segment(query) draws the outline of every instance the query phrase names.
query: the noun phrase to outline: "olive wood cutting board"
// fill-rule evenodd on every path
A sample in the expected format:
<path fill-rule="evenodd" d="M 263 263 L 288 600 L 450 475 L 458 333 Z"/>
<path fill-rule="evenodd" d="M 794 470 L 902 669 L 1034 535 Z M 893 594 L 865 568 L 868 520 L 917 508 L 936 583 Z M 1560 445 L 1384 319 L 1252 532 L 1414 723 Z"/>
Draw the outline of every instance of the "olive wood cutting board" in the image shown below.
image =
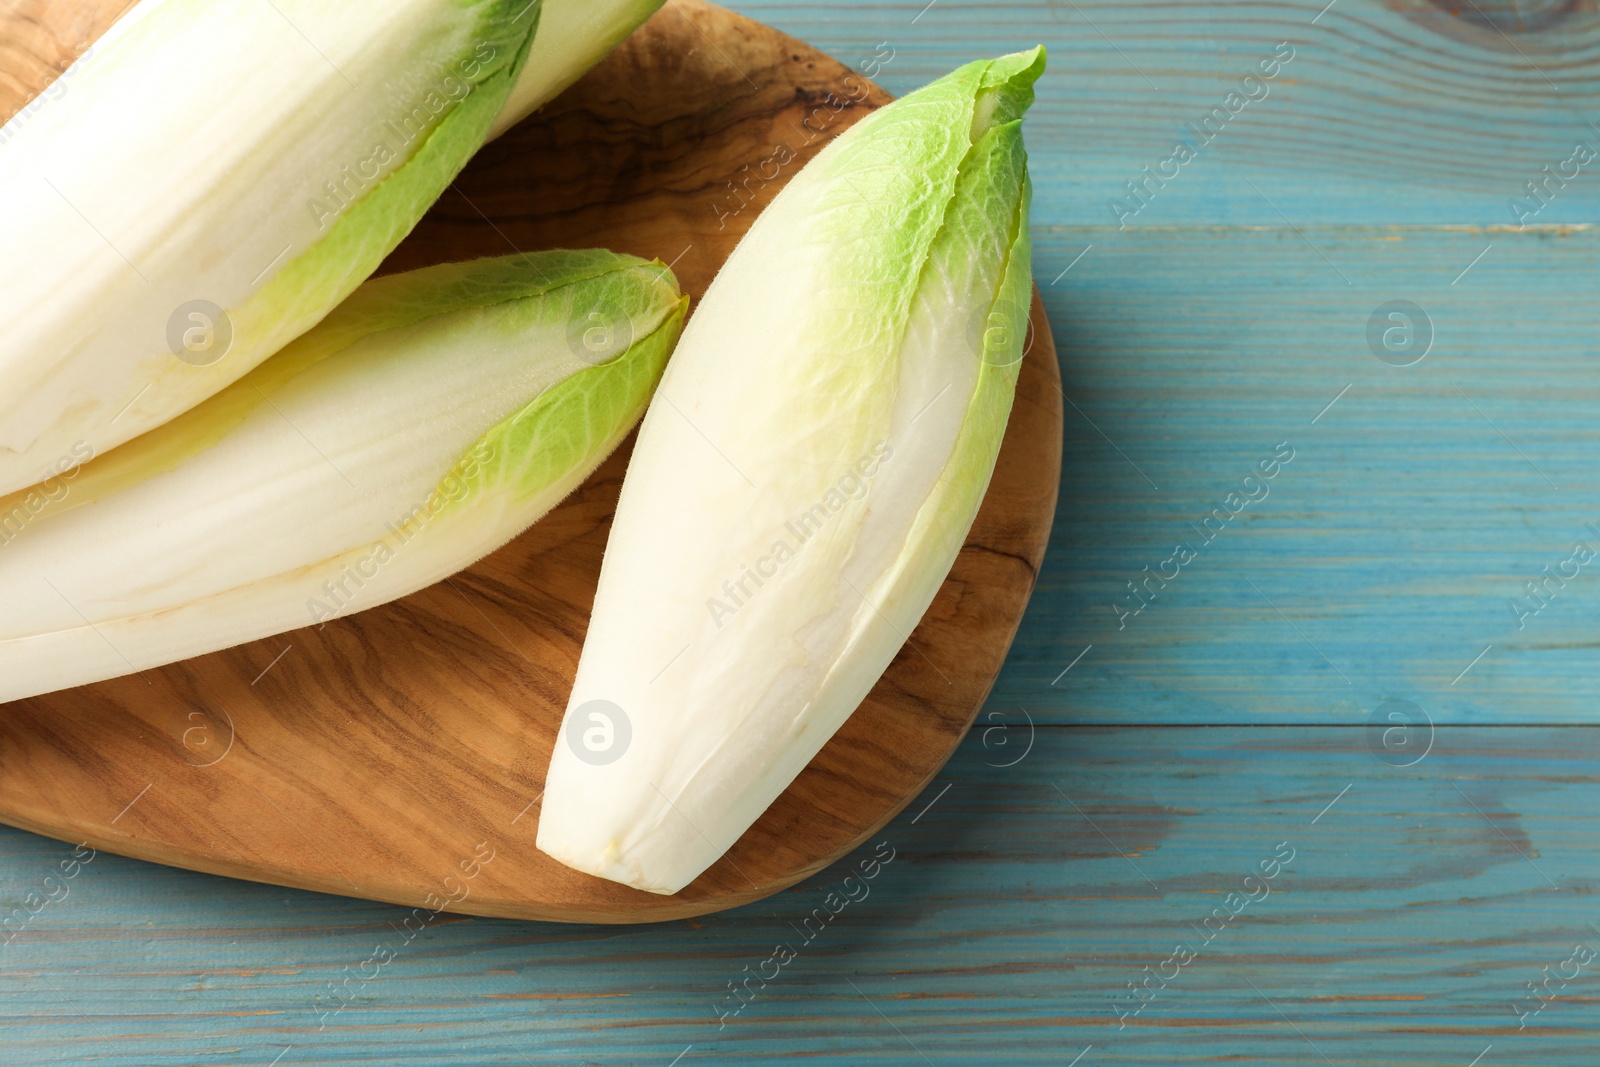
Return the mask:
<path fill-rule="evenodd" d="M 578 658 L 631 439 L 572 497 L 513 543 L 451 579 L 384 607 L 193 660 L 0 708 L 0 821 L 97 849 L 217 874 L 450 912 L 547 920 L 625 923 L 688 917 L 750 902 L 799 882 L 867 840 L 930 782 L 968 729 L 999 671 L 1034 583 L 1054 514 L 1061 457 L 1062 404 L 1055 350 L 1037 294 L 1018 393 L 992 484 L 969 538 L 930 609 L 863 706 L 726 856 L 676 896 L 652 895 L 566 869 L 534 848 L 543 779 Z M 482 151 L 382 269 L 387 272 L 516 250 L 600 246 L 667 261 L 696 301 L 760 209 L 833 136 L 891 98 L 860 74 L 778 31 L 698 0 L 671 0 L 644 27 L 568 92 Z M 125 0 L 12 0 L 0 5 L 0 116 L 34 96 L 127 6 Z"/>

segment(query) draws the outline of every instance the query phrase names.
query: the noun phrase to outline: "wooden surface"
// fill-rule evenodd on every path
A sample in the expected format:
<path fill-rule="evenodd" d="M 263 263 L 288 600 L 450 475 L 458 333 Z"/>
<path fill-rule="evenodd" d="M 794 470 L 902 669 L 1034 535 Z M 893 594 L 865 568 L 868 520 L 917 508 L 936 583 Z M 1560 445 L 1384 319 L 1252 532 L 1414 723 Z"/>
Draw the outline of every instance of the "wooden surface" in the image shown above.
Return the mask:
<path fill-rule="evenodd" d="M 0 707 L 0 821 L 108 851 L 219 874 L 458 913 L 579 922 L 648 922 L 703 914 L 763 898 L 833 863 L 890 820 L 942 766 L 972 721 L 998 672 L 1032 587 L 1055 509 L 1063 400 L 1048 323 L 1040 312 L 991 488 L 948 579 L 873 693 L 785 792 L 718 862 L 677 895 L 651 894 L 569 869 L 534 847 L 545 773 L 567 703 L 629 448 L 620 448 L 580 490 L 522 537 L 449 581 L 383 607 L 183 663 Z M 484 150 L 383 268 L 384 272 L 527 249 L 600 246 L 672 263 L 684 292 L 698 299 L 760 208 L 826 140 L 889 98 L 832 60 L 767 27 L 698 0 L 686 0 L 646 25 L 560 101 Z M 820 131 L 793 148 L 794 163 L 747 204 L 726 205 L 730 183 L 798 127 Z"/>
<path fill-rule="evenodd" d="M 101 854 L 0 953 L 0 1037 L 8 1064 L 107 1062 L 132 1065 L 285 1064 L 637 1065 L 750 1064 L 792 1059 L 857 1067 L 1002 1063 L 1062 1067 L 1091 1045 L 1078 1066 L 1237 1063 L 1315 1067 L 1465 1067 L 1491 1044 L 1480 1065 L 1593 1065 L 1600 980 L 1593 964 L 1520 1032 L 1512 1004 L 1583 941 L 1595 945 L 1600 737 L 1585 728 L 1443 727 L 1430 756 L 1406 769 L 1373 758 L 1360 731 L 1346 728 L 1040 728 L 1027 758 L 1002 768 L 1028 736 L 1020 723 L 1007 745 L 975 728 L 927 798 L 839 867 L 762 903 L 702 919 L 626 929 L 442 918 L 406 941 L 398 908 L 211 878 Z M 70 846 L 4 830 L 6 896 L 36 891 Z M 799 927 L 882 842 L 892 860 L 806 943 Z M 1117 1013 L 1147 966 L 1156 971 L 1181 941 L 1200 951 L 1124 1028 Z M 798 953 L 736 1017 L 727 984 L 757 972 L 779 942 Z M 1236 890 L 1259 896 L 1205 939 L 1203 923 Z M 1267 883 L 1244 879 L 1292 848 L 1294 857 Z M 381 945 L 396 958 L 363 967 Z M 347 998 L 329 988 L 355 974 Z"/>
<path fill-rule="evenodd" d="M 1600 979 L 1591 965 L 1521 1030 L 1515 1009 L 1596 925 L 1597 606 L 1587 569 L 1518 634 L 1505 602 L 1600 518 L 1589 466 L 1597 389 L 1600 176 L 1588 167 L 1518 233 L 1506 202 L 1600 121 L 1599 21 L 1589 4 L 1337 0 L 1175 4 L 1102 0 L 869 4 L 739 0 L 734 5 L 865 71 L 900 94 L 969 59 L 1045 42 L 1052 58 L 1029 121 L 1037 269 L 1069 384 L 1064 469 L 1055 535 L 1016 645 L 976 727 L 933 785 L 878 836 L 897 856 L 753 1004 L 718 1028 L 730 982 L 756 970 L 871 848 L 769 901 L 704 919 L 629 930 L 481 920 L 433 925 L 319 1031 L 329 983 L 365 962 L 402 910 L 234 882 L 103 856 L 0 953 L 0 1044 L 20 1063 L 401 1064 L 742 1064 L 800 1058 L 819 1064 L 1140 1065 L 1594 1065 L 1600 1045 Z M 1156 563 L 1279 440 L 1298 448 L 1272 489 L 1123 632 L 1102 594 Z M 1297 50 L 1267 99 L 1251 104 L 1121 232 L 1105 204 L 1282 40 Z M 1116 1003 L 1283 841 L 1298 851 L 1262 903 L 1250 905 L 1120 1031 Z M 1434 351 L 1412 368 L 1379 364 L 1364 339 L 1371 311 L 1392 298 L 1423 305 L 1438 328 Z M 0 831 L 0 900 L 16 906 L 71 849 L 18 831 Z M 1438 722 L 1431 751 L 1407 769 L 1427 729 L 1369 736 L 1365 723 L 1389 699 L 1409 700 Z M 1561 488 L 1529 470 L 1495 425 Z M 1352 679 L 1340 682 L 1296 627 Z"/>

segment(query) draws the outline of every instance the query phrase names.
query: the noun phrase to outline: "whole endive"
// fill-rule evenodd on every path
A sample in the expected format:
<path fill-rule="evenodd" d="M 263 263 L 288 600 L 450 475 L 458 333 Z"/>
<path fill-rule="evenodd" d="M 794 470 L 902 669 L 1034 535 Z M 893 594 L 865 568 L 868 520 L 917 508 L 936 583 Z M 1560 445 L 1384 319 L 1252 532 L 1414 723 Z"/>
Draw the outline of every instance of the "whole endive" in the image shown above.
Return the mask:
<path fill-rule="evenodd" d="M 662 0 L 309 0 L 217 4 L 196 0 L 141 0 L 75 64 L 58 86 L 0 128 L 0 336 L 0 494 L 43 479 L 81 441 L 99 454 L 167 420 L 228 385 L 318 321 L 377 267 L 485 140 L 571 82 Z M 538 43 L 545 2 L 555 11 Z"/>
<path fill-rule="evenodd" d="M 643 424 L 622 492 L 566 717 L 550 763 L 537 846 L 571 867 L 657 893 L 675 893 L 713 863 L 770 804 L 861 702 L 919 620 L 955 559 L 987 487 L 1008 418 L 1030 309 L 1029 183 L 1020 125 L 1045 56 L 1040 49 L 969 65 L 863 119 L 820 153 L 765 209 L 722 269 L 689 324 Z"/>
<path fill-rule="evenodd" d="M 507 542 L 571 491 L 608 455 L 641 415 L 677 335 L 687 304 L 664 266 L 604 251 L 539 253 L 434 267 L 369 281 L 314 329 L 225 390 L 156 430 L 0 501 L 0 700 L 13 699 L 132 672 L 372 607 L 440 580 Z"/>

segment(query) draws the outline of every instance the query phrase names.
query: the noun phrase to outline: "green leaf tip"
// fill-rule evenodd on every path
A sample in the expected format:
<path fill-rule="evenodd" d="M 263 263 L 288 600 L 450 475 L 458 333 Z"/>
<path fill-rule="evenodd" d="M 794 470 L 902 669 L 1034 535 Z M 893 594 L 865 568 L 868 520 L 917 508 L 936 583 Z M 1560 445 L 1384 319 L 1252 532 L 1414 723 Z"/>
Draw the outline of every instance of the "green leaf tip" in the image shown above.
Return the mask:
<path fill-rule="evenodd" d="M 990 60 L 980 60 L 960 68 L 948 77 L 956 78 L 965 72 L 967 77 L 977 76 L 974 119 L 971 133 L 973 141 L 977 141 L 991 128 L 1021 119 L 1035 100 L 1033 85 L 1046 69 L 1046 54 L 1044 46 L 1040 45 L 1030 50 L 1011 54 Z"/>
<path fill-rule="evenodd" d="M 454 488 L 456 497 L 465 499 L 477 493 L 506 489 L 521 496 L 542 492 L 582 465 L 595 466 L 609 455 L 637 422 L 656 387 L 681 330 L 690 298 L 679 296 L 659 323 L 620 355 L 578 373 L 534 398 L 524 407 L 491 429 L 461 457 L 455 468 L 464 474 L 463 486 L 441 486 L 441 491 Z"/>

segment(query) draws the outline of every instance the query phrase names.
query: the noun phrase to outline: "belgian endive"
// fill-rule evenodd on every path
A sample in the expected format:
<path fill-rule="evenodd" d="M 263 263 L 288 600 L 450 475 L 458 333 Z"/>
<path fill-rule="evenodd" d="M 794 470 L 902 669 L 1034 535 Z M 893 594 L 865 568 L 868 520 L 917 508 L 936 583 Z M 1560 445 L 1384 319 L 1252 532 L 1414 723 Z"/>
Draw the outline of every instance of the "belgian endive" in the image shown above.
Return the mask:
<path fill-rule="evenodd" d="M 686 303 L 664 266 L 604 251 L 545 252 L 435 267 L 369 281 L 313 330 L 211 399 L 134 441 L 0 501 L 0 700 L 22 697 L 138 670 L 366 609 L 438 581 L 490 552 L 531 524 L 582 481 L 630 430 L 642 413 L 679 330 Z"/>
<path fill-rule="evenodd" d="M 484 140 L 570 83 L 662 0 L 275 0 L 265 3 L 141 0 L 75 63 L 57 86 L 0 128 L 0 361 L 0 494 L 39 481 L 80 442 L 100 453 L 158 425 L 236 380 L 316 322 L 366 278 L 443 191 Z"/>
<path fill-rule="evenodd" d="M 1012 402 L 1030 303 L 1029 185 L 1020 124 L 1045 58 L 1038 50 L 969 65 L 865 118 L 821 152 L 765 209 L 722 269 L 688 326 L 642 426 L 604 559 L 593 614 L 543 797 L 537 847 L 574 868 L 660 894 L 677 892 L 714 862 L 771 803 L 861 702 L 925 611 L 963 542 L 990 479 Z"/>

